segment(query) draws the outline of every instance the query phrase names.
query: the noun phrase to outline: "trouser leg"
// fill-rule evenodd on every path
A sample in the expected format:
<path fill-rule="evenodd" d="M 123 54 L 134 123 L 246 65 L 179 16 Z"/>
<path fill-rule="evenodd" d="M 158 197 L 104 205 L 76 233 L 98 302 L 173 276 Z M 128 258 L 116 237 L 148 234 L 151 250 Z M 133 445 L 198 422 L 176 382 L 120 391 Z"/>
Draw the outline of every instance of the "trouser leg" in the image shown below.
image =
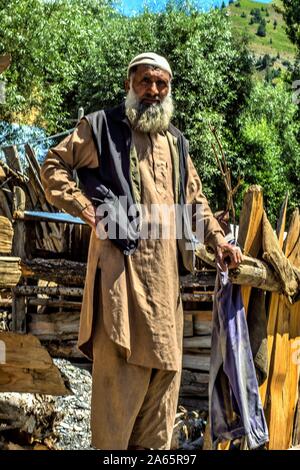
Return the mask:
<path fill-rule="evenodd" d="M 111 341 L 106 334 L 103 327 L 97 326 L 93 341 L 93 355 L 94 359 L 93 366 L 92 389 L 91 418 L 92 445 L 99 449 L 127 449 L 129 441 L 136 418 L 142 406 L 149 384 L 151 376 L 151 369 L 133 365 L 127 363 L 125 359 L 123 349 Z"/>
<path fill-rule="evenodd" d="M 177 407 L 180 383 L 181 372 L 176 372 L 153 369 L 148 389 L 144 400 L 135 422 L 129 444 L 131 446 L 138 446 L 155 449 L 169 449 L 170 447 Z"/>

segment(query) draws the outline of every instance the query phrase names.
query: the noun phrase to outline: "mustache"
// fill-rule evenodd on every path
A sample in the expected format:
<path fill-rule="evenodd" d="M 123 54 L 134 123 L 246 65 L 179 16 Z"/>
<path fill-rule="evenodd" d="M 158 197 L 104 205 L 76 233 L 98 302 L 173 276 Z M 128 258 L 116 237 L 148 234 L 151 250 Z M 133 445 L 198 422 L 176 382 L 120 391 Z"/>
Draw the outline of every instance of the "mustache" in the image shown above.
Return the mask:
<path fill-rule="evenodd" d="M 163 100 L 156 96 L 146 93 L 143 97 L 139 98 L 132 88 L 130 88 L 127 94 L 125 104 L 126 110 L 126 114 L 133 127 L 134 128 L 143 132 L 158 132 L 167 129 L 173 112 L 173 102 L 170 94 L 166 96 Z M 150 102 L 143 101 L 148 99 Z"/>

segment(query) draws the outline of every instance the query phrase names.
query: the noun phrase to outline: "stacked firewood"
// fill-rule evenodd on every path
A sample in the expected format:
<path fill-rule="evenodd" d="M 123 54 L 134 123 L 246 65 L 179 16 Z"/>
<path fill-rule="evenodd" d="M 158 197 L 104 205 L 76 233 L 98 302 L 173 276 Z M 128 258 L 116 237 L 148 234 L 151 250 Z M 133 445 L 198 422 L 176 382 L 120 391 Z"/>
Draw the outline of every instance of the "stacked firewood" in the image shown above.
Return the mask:
<path fill-rule="evenodd" d="M 181 291 L 184 313 L 183 356 L 183 366 L 182 383 L 180 393 L 180 403 L 190 409 L 206 409 L 208 404 L 208 386 L 210 359 L 212 316 L 213 295 L 216 273 L 214 269 L 207 266 L 198 271 L 196 274 L 186 276 L 181 278 Z"/>

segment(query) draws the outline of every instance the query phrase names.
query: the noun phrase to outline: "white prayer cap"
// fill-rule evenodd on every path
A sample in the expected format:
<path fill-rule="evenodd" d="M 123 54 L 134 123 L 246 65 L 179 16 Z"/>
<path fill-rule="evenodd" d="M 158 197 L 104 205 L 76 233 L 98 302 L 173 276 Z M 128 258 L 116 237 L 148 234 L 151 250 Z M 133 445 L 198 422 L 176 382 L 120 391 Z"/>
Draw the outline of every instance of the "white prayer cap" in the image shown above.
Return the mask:
<path fill-rule="evenodd" d="M 159 68 L 169 73 L 171 77 L 173 76 L 170 65 L 169 64 L 167 60 L 163 57 L 155 53 L 151 52 L 148 52 L 140 54 L 133 58 L 129 64 L 127 72 L 128 78 L 129 78 L 130 73 L 130 69 L 133 67 L 144 64 L 144 65 L 148 65 Z"/>

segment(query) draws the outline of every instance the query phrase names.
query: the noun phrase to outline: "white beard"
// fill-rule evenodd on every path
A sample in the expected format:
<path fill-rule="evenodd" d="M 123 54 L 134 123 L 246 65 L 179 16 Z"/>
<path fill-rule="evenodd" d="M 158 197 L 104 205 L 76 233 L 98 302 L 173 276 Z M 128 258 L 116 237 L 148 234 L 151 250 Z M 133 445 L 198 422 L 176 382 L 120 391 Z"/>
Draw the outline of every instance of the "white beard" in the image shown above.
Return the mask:
<path fill-rule="evenodd" d="M 170 91 L 162 102 L 149 105 L 144 105 L 142 104 L 131 86 L 127 94 L 125 102 L 125 109 L 126 115 L 134 129 L 146 133 L 158 133 L 167 130 L 174 110 L 173 102 Z"/>

